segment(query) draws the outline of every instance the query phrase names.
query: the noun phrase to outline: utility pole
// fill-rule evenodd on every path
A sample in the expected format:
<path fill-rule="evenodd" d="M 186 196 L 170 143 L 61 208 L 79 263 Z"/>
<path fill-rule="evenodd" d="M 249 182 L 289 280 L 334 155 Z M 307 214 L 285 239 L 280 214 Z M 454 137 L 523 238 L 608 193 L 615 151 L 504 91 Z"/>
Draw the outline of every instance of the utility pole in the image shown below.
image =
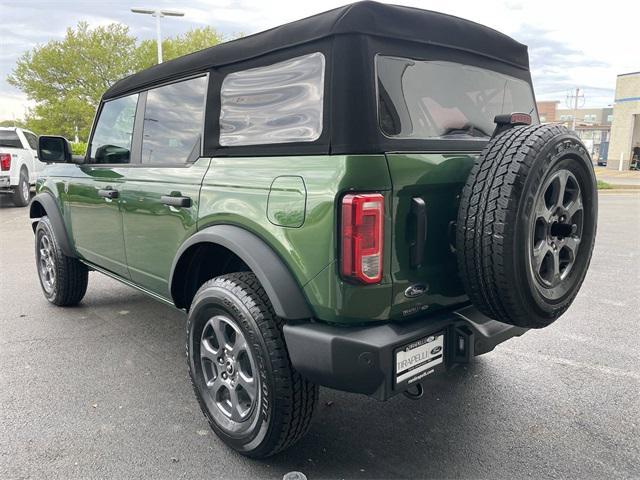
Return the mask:
<path fill-rule="evenodd" d="M 160 18 L 167 16 L 180 17 L 184 16 L 184 12 L 176 11 L 175 10 L 134 8 L 131 8 L 131 12 L 135 13 L 152 15 L 156 20 L 156 29 L 157 51 L 157 60 L 158 64 L 162 63 L 163 59 L 162 44 L 161 27 Z"/>
<path fill-rule="evenodd" d="M 162 45 L 161 28 L 160 20 L 162 15 L 159 11 L 155 11 L 153 15 L 156 20 L 156 29 L 157 51 L 157 63 L 160 64 L 162 63 L 163 59 Z"/>
<path fill-rule="evenodd" d="M 576 126 L 576 119 L 579 107 L 578 103 L 581 98 L 583 100 L 582 104 L 584 105 L 584 101 L 585 99 L 584 94 L 580 95 L 580 88 L 576 87 L 575 91 L 575 95 L 567 95 L 567 103 L 569 107 L 573 109 L 572 120 L 572 130 L 576 131 L 575 130 Z M 571 100 L 572 104 L 570 104 L 570 98 Z"/>

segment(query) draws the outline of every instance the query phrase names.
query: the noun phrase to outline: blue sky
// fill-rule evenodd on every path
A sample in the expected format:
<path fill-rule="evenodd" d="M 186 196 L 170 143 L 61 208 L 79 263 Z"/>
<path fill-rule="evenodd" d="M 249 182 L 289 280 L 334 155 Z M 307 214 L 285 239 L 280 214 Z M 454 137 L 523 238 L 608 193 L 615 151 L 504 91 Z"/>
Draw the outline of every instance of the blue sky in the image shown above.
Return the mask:
<path fill-rule="evenodd" d="M 611 0 L 607 2 L 530 0 L 396 0 L 390 3 L 404 4 L 449 13 L 487 25 L 505 33 L 528 45 L 537 99 L 560 100 L 563 107 L 569 90 L 579 86 L 585 90 L 586 106 L 606 106 L 613 103 L 616 74 L 640 70 L 640 1 Z M 78 21 L 86 21 L 93 26 L 116 22 L 128 25 L 132 33 L 140 39 L 155 38 L 153 17 L 129 13 L 131 7 L 155 7 L 179 9 L 185 12 L 185 17 L 163 19 L 163 36 L 174 36 L 195 27 L 210 25 L 226 35 L 249 34 L 351 2 L 336 0 L 316 0 L 312 2 L 300 0 L 130 0 L 94 1 L 46 0 L 0 0 L 0 15 L 2 27 L 0 31 L 0 120 L 21 117 L 29 103 L 25 96 L 5 81 L 23 52 L 49 40 L 62 38 L 67 27 L 75 26 Z"/>

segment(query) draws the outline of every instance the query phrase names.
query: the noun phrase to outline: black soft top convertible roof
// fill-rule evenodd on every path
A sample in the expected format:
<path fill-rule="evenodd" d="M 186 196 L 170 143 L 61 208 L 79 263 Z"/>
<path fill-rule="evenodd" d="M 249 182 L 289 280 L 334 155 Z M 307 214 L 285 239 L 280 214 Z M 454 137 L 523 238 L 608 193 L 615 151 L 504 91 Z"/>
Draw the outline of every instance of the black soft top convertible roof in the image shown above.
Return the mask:
<path fill-rule="evenodd" d="M 118 81 L 103 95 L 105 100 L 174 78 L 248 60 L 281 50 L 306 44 L 337 35 L 356 34 L 392 40 L 401 40 L 459 50 L 502 62 L 518 68 L 529 70 L 527 47 L 499 32 L 471 21 L 436 12 L 402 6 L 383 4 L 371 1 L 363 1 L 341 7 L 249 36 L 217 45 L 152 67 Z"/>
<path fill-rule="evenodd" d="M 125 78 L 113 85 L 103 96 L 105 100 L 149 89 L 162 84 L 206 73 L 209 79 L 202 154 L 206 156 L 241 156 L 335 154 L 362 154 L 395 151 L 480 151 L 486 143 L 486 139 L 401 139 L 385 137 L 378 126 L 376 55 L 403 57 L 428 61 L 445 61 L 484 68 L 511 76 L 531 84 L 526 46 L 494 30 L 472 22 L 444 14 L 407 7 L 364 1 L 342 7 L 250 36 L 225 43 L 160 64 Z M 221 84 L 229 73 L 268 65 L 315 52 L 322 53 L 326 59 L 321 136 L 316 141 L 260 145 L 224 146 L 219 144 Z"/>

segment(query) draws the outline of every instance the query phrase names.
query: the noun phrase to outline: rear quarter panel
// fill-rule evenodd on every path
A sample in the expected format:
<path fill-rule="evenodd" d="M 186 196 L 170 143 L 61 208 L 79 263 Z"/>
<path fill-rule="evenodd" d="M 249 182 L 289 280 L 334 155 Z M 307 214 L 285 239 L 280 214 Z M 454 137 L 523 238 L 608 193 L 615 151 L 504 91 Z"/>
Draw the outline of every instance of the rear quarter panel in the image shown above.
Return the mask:
<path fill-rule="evenodd" d="M 201 188 L 198 229 L 217 224 L 230 224 L 239 226 L 259 236 L 280 256 L 302 288 L 317 318 L 334 322 L 361 322 L 384 317 L 389 310 L 391 298 L 391 281 L 389 276 L 384 277 L 381 285 L 369 286 L 354 286 L 341 281 L 335 269 L 337 254 L 337 201 L 348 190 L 380 192 L 390 191 L 391 187 L 385 155 L 322 156 L 246 157 L 214 157 Z M 297 176 L 303 179 L 306 196 L 302 226 L 292 227 L 276 225 L 269 220 L 268 209 L 271 186 L 277 177 Z M 386 265 L 385 271 L 389 271 L 390 265 Z M 291 213 L 298 218 L 298 212 Z"/>

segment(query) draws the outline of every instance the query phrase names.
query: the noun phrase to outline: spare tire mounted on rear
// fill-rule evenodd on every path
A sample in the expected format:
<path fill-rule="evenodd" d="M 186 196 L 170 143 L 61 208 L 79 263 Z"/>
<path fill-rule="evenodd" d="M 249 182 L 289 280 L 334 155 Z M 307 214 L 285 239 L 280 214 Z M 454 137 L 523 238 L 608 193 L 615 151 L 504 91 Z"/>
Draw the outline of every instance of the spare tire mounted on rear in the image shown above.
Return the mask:
<path fill-rule="evenodd" d="M 596 233 L 597 213 L 597 190 L 591 160 L 585 148 L 576 135 L 561 125 L 536 125 L 512 128 L 492 139 L 475 162 L 462 193 L 457 222 L 456 242 L 459 270 L 469 298 L 484 314 L 499 321 L 523 327 L 539 328 L 547 326 L 565 312 L 574 299 L 585 277 L 590 261 Z"/>

